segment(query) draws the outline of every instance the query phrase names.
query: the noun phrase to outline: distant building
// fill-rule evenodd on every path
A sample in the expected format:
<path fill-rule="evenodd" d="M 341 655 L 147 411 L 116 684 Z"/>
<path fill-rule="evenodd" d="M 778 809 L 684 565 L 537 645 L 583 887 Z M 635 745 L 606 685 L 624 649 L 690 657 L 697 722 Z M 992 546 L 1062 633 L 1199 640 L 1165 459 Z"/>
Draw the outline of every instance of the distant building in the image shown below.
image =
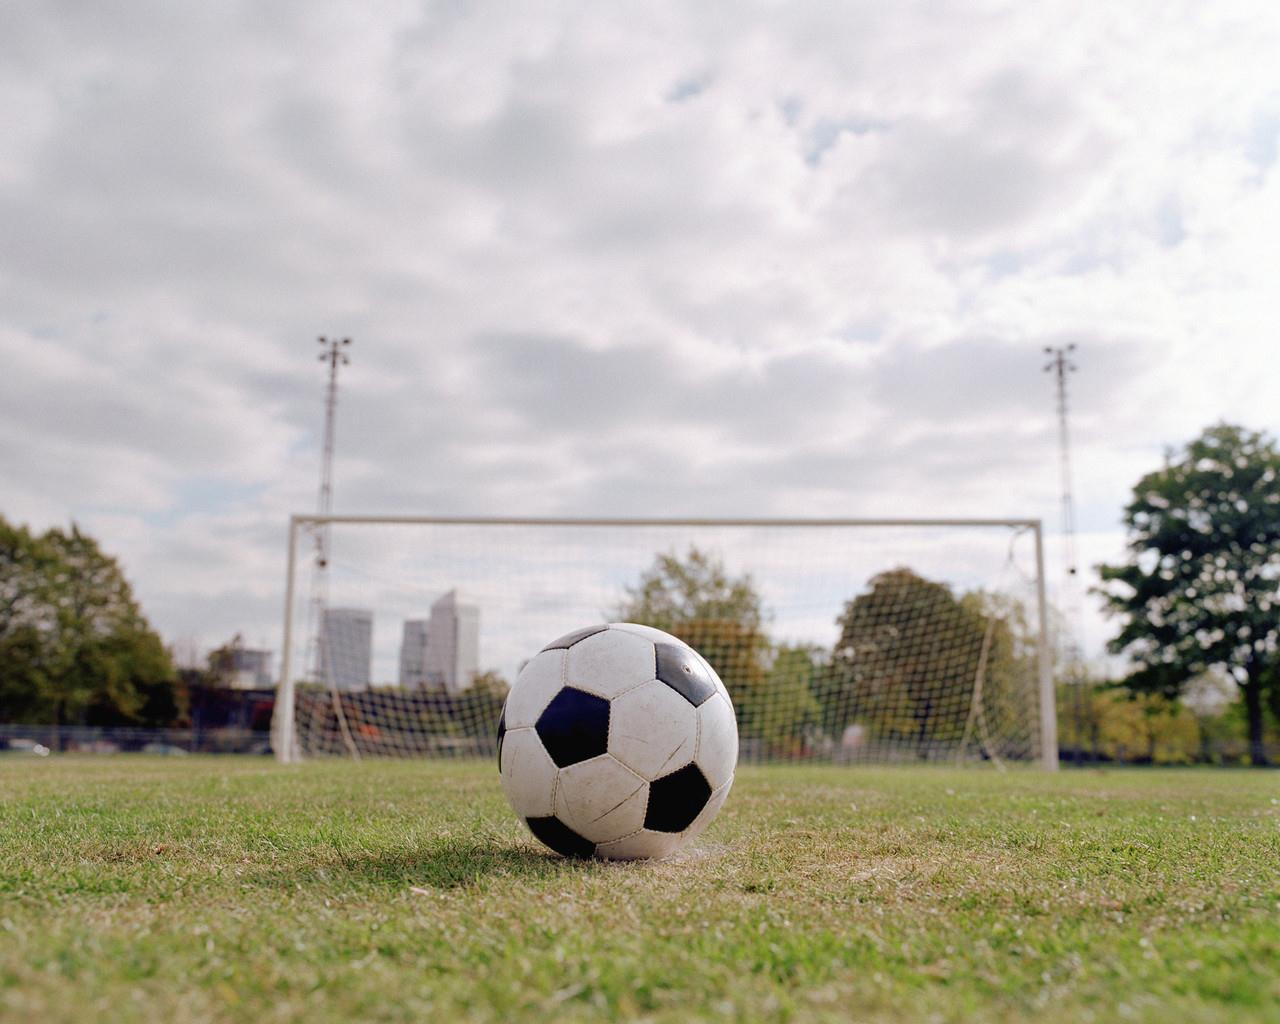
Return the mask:
<path fill-rule="evenodd" d="M 429 621 L 424 619 L 404 621 L 399 666 L 399 684 L 401 688 L 421 689 L 427 685 L 427 658 Z"/>
<path fill-rule="evenodd" d="M 462 601 L 456 590 L 451 590 L 433 603 L 427 626 L 425 669 L 426 685 L 433 687 L 441 687 L 450 694 L 455 694 L 470 686 L 479 670 L 479 607 Z"/>
<path fill-rule="evenodd" d="M 216 688 L 247 691 L 273 688 L 274 681 L 271 676 L 271 650 L 253 649 L 245 647 L 242 635 L 237 633 L 226 643 L 209 652 L 207 660 L 208 670 L 207 683 Z"/>
<path fill-rule="evenodd" d="M 240 690 L 270 689 L 273 682 L 271 675 L 271 663 L 272 651 L 264 649 L 252 649 L 240 647 L 232 647 L 228 652 L 229 672 L 226 683 L 230 688 Z"/>
<path fill-rule="evenodd" d="M 338 690 L 360 689 L 368 685 L 371 679 L 373 613 L 367 609 L 334 608 L 323 611 L 320 636 L 320 682 Z"/>

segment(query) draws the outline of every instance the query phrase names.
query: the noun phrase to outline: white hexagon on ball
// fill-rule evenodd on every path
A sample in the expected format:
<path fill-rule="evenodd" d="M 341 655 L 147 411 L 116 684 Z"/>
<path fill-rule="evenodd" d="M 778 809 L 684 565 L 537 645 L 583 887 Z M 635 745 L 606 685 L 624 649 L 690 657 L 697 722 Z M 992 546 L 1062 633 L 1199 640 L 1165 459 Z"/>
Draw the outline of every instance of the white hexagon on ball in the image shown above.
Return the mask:
<path fill-rule="evenodd" d="M 565 672 L 566 681 L 573 686 L 606 699 L 610 699 L 653 678 L 655 674 L 656 656 L 653 643 L 642 637 L 609 628 L 586 637 L 568 648 Z"/>
<path fill-rule="evenodd" d="M 736 722 L 726 689 L 705 660 L 679 639 L 649 627 L 618 624 L 591 626 L 561 636 L 530 661 L 513 686 L 499 724 L 498 744 L 502 783 L 513 808 L 540 841 L 565 856 L 631 859 L 669 856 L 699 833 L 715 817 L 731 786 L 737 753 Z"/>
<path fill-rule="evenodd" d="M 555 809 L 556 816 L 578 834 L 595 843 L 601 843 L 622 838 L 639 830 L 643 825 L 648 787 L 645 780 L 610 756 L 605 754 L 562 769 L 556 786 Z"/>
<path fill-rule="evenodd" d="M 626 692 L 611 702 L 609 742 L 609 751 L 621 762 L 647 780 L 651 780 L 665 773 L 669 768 L 687 763 L 694 756 L 698 730 L 698 711 L 683 697 L 665 684 L 655 679 Z"/>

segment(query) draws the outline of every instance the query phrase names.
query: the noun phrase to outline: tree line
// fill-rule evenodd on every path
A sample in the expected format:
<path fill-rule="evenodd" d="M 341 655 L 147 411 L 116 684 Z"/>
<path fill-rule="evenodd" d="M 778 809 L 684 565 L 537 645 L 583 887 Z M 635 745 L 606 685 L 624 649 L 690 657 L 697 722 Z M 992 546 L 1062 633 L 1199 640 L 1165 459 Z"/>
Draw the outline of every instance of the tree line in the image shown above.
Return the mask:
<path fill-rule="evenodd" d="M 103 552 L 97 542 L 75 526 L 38 533 L 0 518 L 0 720 L 5 723 L 166 726 L 185 715 L 185 697 L 168 650 L 144 617 L 117 560 Z"/>
<path fill-rule="evenodd" d="M 1018 756 L 1027 743 L 1025 679 L 1035 679 L 1036 642 L 1021 608 L 1001 595 L 980 591 L 957 594 L 948 586 L 901 566 L 875 575 L 863 592 L 850 598 L 837 620 L 838 638 L 830 650 L 816 645 L 775 644 L 768 635 L 763 602 L 750 576 L 731 577 L 720 558 L 694 547 L 682 555 L 661 553 L 613 613 L 619 618 L 654 626 L 677 636 L 700 652 L 719 673 L 734 700 L 742 738 L 770 756 L 802 756 L 873 743 L 919 756 L 951 754 L 969 741 L 997 756 Z M 975 686 L 979 691 L 982 718 L 975 718 Z"/>

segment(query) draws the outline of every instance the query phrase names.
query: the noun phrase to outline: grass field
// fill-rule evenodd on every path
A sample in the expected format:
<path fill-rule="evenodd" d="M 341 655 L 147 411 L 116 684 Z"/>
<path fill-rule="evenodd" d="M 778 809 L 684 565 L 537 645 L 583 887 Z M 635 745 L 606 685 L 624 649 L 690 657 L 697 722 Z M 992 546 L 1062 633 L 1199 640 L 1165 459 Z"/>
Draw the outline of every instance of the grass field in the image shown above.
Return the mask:
<path fill-rule="evenodd" d="M 817 1020 L 1280 1020 L 1280 774 L 1242 771 L 1144 770 L 1042 774 L 914 769 L 744 768 L 724 811 L 691 853 L 662 864 L 574 863 L 543 854 L 507 810 L 492 765 L 439 763 L 318 764 L 286 768 L 251 759 L 131 759 L 0 760 L 0 1019 L 7 1021 L 577 1020 L 591 1018 Z"/>

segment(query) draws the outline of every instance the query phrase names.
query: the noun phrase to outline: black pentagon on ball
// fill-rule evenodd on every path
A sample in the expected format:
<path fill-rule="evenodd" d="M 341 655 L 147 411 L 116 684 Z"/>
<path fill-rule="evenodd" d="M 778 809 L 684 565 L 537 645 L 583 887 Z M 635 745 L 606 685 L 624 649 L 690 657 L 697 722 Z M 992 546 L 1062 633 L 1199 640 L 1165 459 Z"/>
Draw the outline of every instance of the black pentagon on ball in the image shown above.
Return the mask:
<path fill-rule="evenodd" d="M 545 749 L 557 766 L 562 768 L 603 754 L 607 751 L 609 726 L 609 701 L 572 687 L 564 687 L 553 699 L 538 719 L 535 727 Z"/>
<path fill-rule="evenodd" d="M 505 703 L 497 726 L 497 753 L 498 769 L 501 773 L 501 767 L 502 747 L 506 732 L 505 717 Z"/>
<path fill-rule="evenodd" d="M 712 793 L 711 787 L 697 766 L 692 763 L 651 783 L 644 827 L 654 831 L 674 833 L 681 832 L 688 828 L 705 806 Z"/>
<path fill-rule="evenodd" d="M 531 832 L 543 843 L 555 851 L 567 857 L 582 858 L 591 857 L 595 851 L 595 844 L 579 835 L 554 816 L 527 818 L 527 824 Z"/>
<path fill-rule="evenodd" d="M 563 649 L 566 650 L 587 637 L 606 631 L 609 625 L 605 624 L 584 628 L 565 634 L 542 649 L 544 651 Z"/>
<path fill-rule="evenodd" d="M 698 707 L 716 693 L 715 685 L 701 661 L 686 647 L 668 643 L 659 642 L 655 644 L 657 654 L 656 659 L 657 664 L 656 671 L 657 678 L 689 701 L 693 706 Z"/>

